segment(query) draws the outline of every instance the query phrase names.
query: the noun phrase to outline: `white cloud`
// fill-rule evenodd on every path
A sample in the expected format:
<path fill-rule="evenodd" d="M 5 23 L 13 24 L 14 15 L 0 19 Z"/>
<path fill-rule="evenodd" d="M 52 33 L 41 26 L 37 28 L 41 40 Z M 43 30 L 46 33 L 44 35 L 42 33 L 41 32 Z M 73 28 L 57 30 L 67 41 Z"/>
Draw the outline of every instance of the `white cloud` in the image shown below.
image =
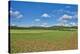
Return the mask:
<path fill-rule="evenodd" d="M 65 12 L 72 15 L 72 18 L 78 18 L 78 14 L 77 11 L 71 12 L 72 11 L 67 11 Z"/>
<path fill-rule="evenodd" d="M 16 16 L 20 14 L 20 12 L 19 11 L 15 11 L 14 14 Z"/>
<path fill-rule="evenodd" d="M 69 21 L 68 20 L 72 19 L 72 16 L 65 14 L 63 15 L 58 19 L 59 23 L 65 24 Z"/>
<path fill-rule="evenodd" d="M 64 23 L 68 22 L 66 21 L 68 20 L 63 20 Z"/>
<path fill-rule="evenodd" d="M 73 15 L 69 15 L 65 14 L 63 15 L 58 19 L 59 23 L 55 25 L 60 26 L 77 26 L 77 23 L 74 22 L 68 23 L 67 22 L 72 19 L 77 18 L 77 14 Z"/>
<path fill-rule="evenodd" d="M 59 23 L 54 26 L 64 26 L 71 27 L 73 25 L 66 23 Z"/>
<path fill-rule="evenodd" d="M 43 23 L 43 25 L 47 25 L 47 23 Z"/>
<path fill-rule="evenodd" d="M 79 25 L 78 24 L 74 22 L 71 22 L 70 25 L 75 26 Z"/>
<path fill-rule="evenodd" d="M 58 19 L 59 23 L 63 23 L 63 24 L 68 22 L 68 20 L 72 19 L 72 16 L 70 16 L 66 14 L 63 15 Z"/>
<path fill-rule="evenodd" d="M 44 13 L 44 15 L 43 13 L 41 17 L 46 17 L 44 18 L 51 17 L 46 13 Z"/>
<path fill-rule="evenodd" d="M 56 13 L 57 15 L 64 14 L 69 14 L 74 15 L 78 12 L 76 11 L 71 11 L 63 9 L 59 9 L 57 10 L 53 10 L 53 12 L 51 12 L 55 15 Z M 72 6 L 66 6 L 68 8 Z"/>
<path fill-rule="evenodd" d="M 22 18 L 24 16 L 19 12 L 21 11 L 16 11 L 10 10 L 10 16 L 14 16 L 16 18 Z"/>
<path fill-rule="evenodd" d="M 36 22 L 37 20 L 37 22 L 41 20 L 39 19 L 35 19 Z"/>
<path fill-rule="evenodd" d="M 61 22 L 54 25 L 57 26 L 68 26 L 69 27 L 74 26 L 78 26 L 78 24 L 74 22 L 66 23 Z"/>
<path fill-rule="evenodd" d="M 59 18 L 63 19 L 72 19 L 72 16 L 65 14 Z"/>
<path fill-rule="evenodd" d="M 17 18 L 22 18 L 24 16 L 22 15 L 18 15 Z"/>
<path fill-rule="evenodd" d="M 40 26 L 44 27 L 46 25 L 40 25 Z"/>
<path fill-rule="evenodd" d="M 70 26 L 72 25 L 68 24 L 63 25 L 65 26 L 72 27 Z"/>
<path fill-rule="evenodd" d="M 64 23 L 60 22 L 60 23 L 55 24 L 55 26 L 64 26 Z"/>
<path fill-rule="evenodd" d="M 11 9 L 10 11 L 10 15 L 13 15 L 13 11 Z"/>
<path fill-rule="evenodd" d="M 49 24 L 45 22 L 46 23 L 42 23 L 41 26 L 45 27 L 49 27 L 47 25 Z"/>
<path fill-rule="evenodd" d="M 63 19 L 67 19 L 78 18 L 78 13 L 76 12 L 66 11 L 64 12 L 68 14 L 64 14 L 62 17 Z M 67 15 L 70 14 L 72 15 Z"/>
<path fill-rule="evenodd" d="M 11 26 L 17 26 L 15 24 L 11 24 Z"/>

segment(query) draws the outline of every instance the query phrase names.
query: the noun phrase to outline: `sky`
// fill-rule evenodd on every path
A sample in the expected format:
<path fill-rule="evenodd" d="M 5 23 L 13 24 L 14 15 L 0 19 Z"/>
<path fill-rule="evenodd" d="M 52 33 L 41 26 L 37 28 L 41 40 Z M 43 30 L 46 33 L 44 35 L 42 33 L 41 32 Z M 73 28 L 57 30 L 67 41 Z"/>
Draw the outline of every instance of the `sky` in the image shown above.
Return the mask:
<path fill-rule="evenodd" d="M 78 6 L 76 5 L 69 4 L 65 4 L 51 3 L 46 3 L 34 2 L 30 2 L 16 1 L 10 1 L 10 11 L 9 9 L 10 17 L 10 25 L 13 26 L 27 27 L 34 26 L 51 27 L 49 26 L 77 26 L 78 24 L 78 13 L 77 15 L 78 10 Z"/>

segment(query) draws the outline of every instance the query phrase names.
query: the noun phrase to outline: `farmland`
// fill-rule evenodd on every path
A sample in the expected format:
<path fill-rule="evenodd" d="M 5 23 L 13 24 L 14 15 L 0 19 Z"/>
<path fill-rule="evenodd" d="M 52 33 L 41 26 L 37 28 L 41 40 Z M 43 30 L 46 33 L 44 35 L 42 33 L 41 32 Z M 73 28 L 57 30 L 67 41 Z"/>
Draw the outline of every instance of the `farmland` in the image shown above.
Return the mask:
<path fill-rule="evenodd" d="M 35 52 L 50 51 L 56 51 L 67 50 L 71 50 L 78 49 L 78 5 L 72 4 L 65 4 L 51 3 L 33 2 L 17 1 L 10 1 L 8 2 L 10 7 L 9 8 L 9 13 L 8 17 L 9 19 L 8 24 L 9 24 L 8 26 L 9 30 L 8 35 L 9 33 L 9 53 L 20 53 Z"/>
<path fill-rule="evenodd" d="M 11 51 L 12 53 L 23 52 L 31 52 L 46 51 L 61 50 L 76 49 L 77 49 L 77 31 L 65 31 L 51 30 L 42 30 L 44 29 L 40 30 L 36 29 L 38 30 L 34 29 L 36 30 L 31 30 L 25 29 L 27 30 L 19 29 L 11 29 L 10 31 L 11 45 Z"/>

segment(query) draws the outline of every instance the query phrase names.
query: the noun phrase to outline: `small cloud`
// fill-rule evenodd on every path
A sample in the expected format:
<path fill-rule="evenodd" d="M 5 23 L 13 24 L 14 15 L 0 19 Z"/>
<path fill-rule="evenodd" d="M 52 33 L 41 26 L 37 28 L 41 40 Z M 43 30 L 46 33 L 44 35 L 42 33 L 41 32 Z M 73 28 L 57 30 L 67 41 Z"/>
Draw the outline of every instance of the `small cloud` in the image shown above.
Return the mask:
<path fill-rule="evenodd" d="M 73 18 L 78 16 L 76 14 L 75 16 L 71 15 L 73 16 L 65 14 L 63 15 L 58 19 L 59 23 L 59 24 L 56 25 L 63 26 L 77 26 L 77 24 L 73 22 L 69 23 L 68 22 L 68 21 L 73 19 Z"/>
<path fill-rule="evenodd" d="M 18 15 L 17 18 L 22 18 L 24 16 L 22 15 Z"/>
<path fill-rule="evenodd" d="M 72 16 L 65 14 L 61 16 L 58 20 L 60 23 L 64 22 L 62 23 L 67 23 L 68 21 L 68 20 L 72 19 Z"/>
<path fill-rule="evenodd" d="M 70 11 L 64 11 L 68 14 L 69 14 L 73 15 L 70 17 L 74 18 L 78 18 L 78 14 L 77 11 L 72 12 Z"/>
<path fill-rule="evenodd" d="M 11 9 L 10 11 L 10 15 L 13 15 L 13 11 Z"/>
<path fill-rule="evenodd" d="M 19 11 L 15 11 L 14 14 L 16 16 L 20 14 L 20 12 Z"/>
<path fill-rule="evenodd" d="M 71 25 L 66 23 L 64 26 L 72 27 L 71 26 Z"/>
<path fill-rule="evenodd" d="M 54 26 L 65 26 L 69 27 L 73 26 L 67 23 L 59 23 Z"/>
<path fill-rule="evenodd" d="M 48 24 L 49 23 L 44 22 L 46 23 L 42 23 L 41 26 L 44 27 L 49 27 Z"/>
<path fill-rule="evenodd" d="M 72 16 L 65 14 L 59 18 L 62 19 L 67 19 L 65 20 L 69 19 L 72 19 Z"/>
<path fill-rule="evenodd" d="M 11 24 L 11 26 L 17 26 L 15 24 Z"/>
<path fill-rule="evenodd" d="M 63 20 L 59 19 L 58 21 L 62 23 L 63 21 L 63 23 L 67 23 L 68 21 L 69 20 L 65 20 L 61 19 Z"/>
<path fill-rule="evenodd" d="M 68 14 L 73 15 L 77 13 L 77 11 L 71 11 L 63 9 L 59 9 L 57 10 L 53 10 L 52 12 L 55 16 L 55 14 L 59 15 L 64 14 Z M 67 7 L 68 7 L 68 6 L 67 5 Z M 70 5 L 70 7 L 71 7 L 71 6 Z"/>
<path fill-rule="evenodd" d="M 43 13 L 41 17 L 46 17 L 44 18 L 51 17 L 46 13 L 44 13 L 44 15 Z"/>
<path fill-rule="evenodd" d="M 36 22 L 37 20 L 37 22 L 41 20 L 39 19 L 35 19 Z"/>
<path fill-rule="evenodd" d="M 78 24 L 74 22 L 71 22 L 70 25 L 75 26 L 79 25 Z"/>
<path fill-rule="evenodd" d="M 47 23 L 43 23 L 43 25 L 47 25 Z"/>
<path fill-rule="evenodd" d="M 55 24 L 55 26 L 64 26 L 64 23 L 60 22 L 60 23 Z"/>
<path fill-rule="evenodd" d="M 64 23 L 68 22 L 66 21 L 68 20 L 63 20 Z"/>
<path fill-rule="evenodd" d="M 13 11 L 11 8 L 10 12 L 10 16 L 14 16 L 16 18 L 22 18 L 24 16 L 19 12 L 21 11 Z"/>

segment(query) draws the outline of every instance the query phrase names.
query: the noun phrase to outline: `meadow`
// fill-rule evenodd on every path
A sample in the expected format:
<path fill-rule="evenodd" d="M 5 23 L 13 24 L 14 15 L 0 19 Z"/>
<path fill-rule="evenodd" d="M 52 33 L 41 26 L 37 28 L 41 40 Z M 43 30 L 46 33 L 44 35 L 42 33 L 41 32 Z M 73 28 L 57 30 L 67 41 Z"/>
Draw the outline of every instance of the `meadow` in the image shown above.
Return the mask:
<path fill-rule="evenodd" d="M 25 30 L 21 29 L 10 29 L 10 38 L 11 44 L 10 42 L 11 47 L 10 45 L 11 53 L 16 53 L 20 52 L 18 53 L 23 52 L 21 53 L 25 52 L 23 53 L 28 52 L 34 52 L 47 51 L 51 51 L 62 50 L 66 50 L 77 49 L 78 48 L 78 44 L 77 41 L 78 43 L 77 38 L 77 30 L 73 31 L 66 31 L 52 30 L 48 30 L 38 29 L 40 30 L 36 29 L 30 29 L 32 30 L 28 29 L 23 29 Z"/>

